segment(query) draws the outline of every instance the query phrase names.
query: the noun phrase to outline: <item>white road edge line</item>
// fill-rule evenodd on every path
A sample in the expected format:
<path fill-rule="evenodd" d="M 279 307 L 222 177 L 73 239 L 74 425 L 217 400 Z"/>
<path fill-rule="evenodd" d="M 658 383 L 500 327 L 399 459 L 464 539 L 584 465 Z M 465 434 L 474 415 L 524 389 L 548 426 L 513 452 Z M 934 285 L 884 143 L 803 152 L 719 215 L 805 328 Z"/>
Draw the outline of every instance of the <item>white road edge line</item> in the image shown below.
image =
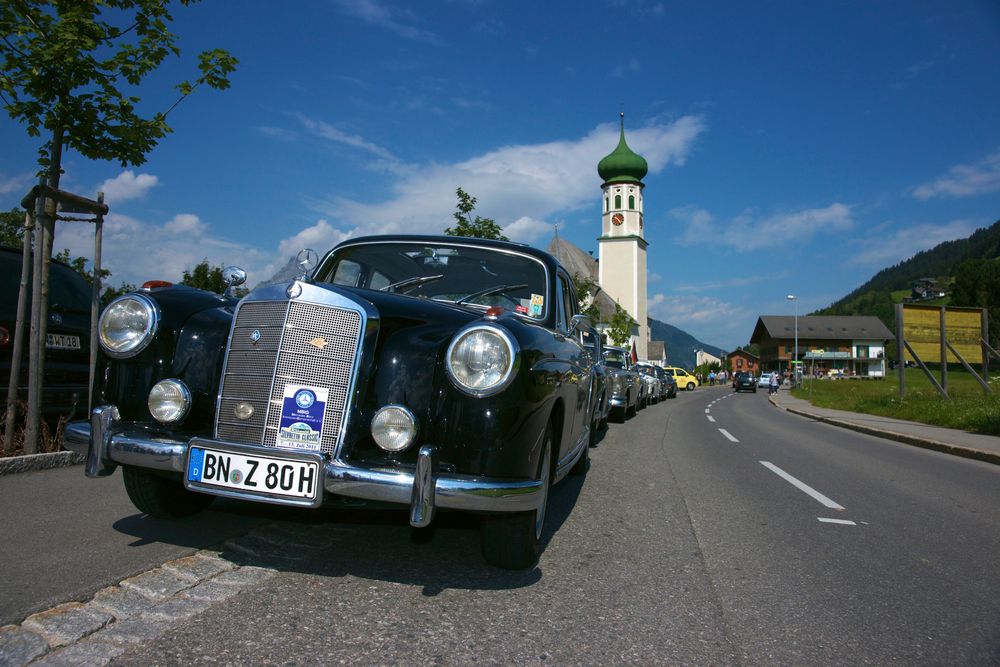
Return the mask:
<path fill-rule="evenodd" d="M 719 432 L 721 433 L 728 439 L 732 442 L 737 443 L 740 441 L 732 435 L 725 429 L 719 428 Z"/>
<path fill-rule="evenodd" d="M 836 519 L 830 518 L 818 517 L 818 521 L 826 523 L 830 523 L 835 524 L 857 526 L 856 522 L 849 520 Z"/>
<path fill-rule="evenodd" d="M 715 423 L 715 418 L 710 415 L 707 415 L 707 418 L 710 422 Z"/>
<path fill-rule="evenodd" d="M 771 463 L 766 461 L 760 461 L 761 464 L 791 484 L 816 500 L 828 508 L 843 511 L 845 508 L 821 493 L 792 476 Z"/>

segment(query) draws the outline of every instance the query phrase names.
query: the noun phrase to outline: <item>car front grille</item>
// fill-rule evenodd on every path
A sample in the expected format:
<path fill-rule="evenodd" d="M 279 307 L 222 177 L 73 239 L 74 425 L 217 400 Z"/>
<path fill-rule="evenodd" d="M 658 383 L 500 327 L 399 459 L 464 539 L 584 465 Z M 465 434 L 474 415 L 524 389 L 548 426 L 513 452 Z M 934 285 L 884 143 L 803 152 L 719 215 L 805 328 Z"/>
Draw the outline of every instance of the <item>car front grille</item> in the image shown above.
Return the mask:
<path fill-rule="evenodd" d="M 350 309 L 297 301 L 245 301 L 237 311 L 222 379 L 222 387 L 217 415 L 216 436 L 225 441 L 274 447 L 281 417 L 285 385 L 304 385 L 314 389 L 325 387 L 329 392 L 324 411 L 320 451 L 332 454 L 339 443 L 354 380 L 355 359 L 362 331 L 362 314 Z M 254 412 L 248 419 L 240 420 L 234 414 L 239 403 L 250 403 Z"/>

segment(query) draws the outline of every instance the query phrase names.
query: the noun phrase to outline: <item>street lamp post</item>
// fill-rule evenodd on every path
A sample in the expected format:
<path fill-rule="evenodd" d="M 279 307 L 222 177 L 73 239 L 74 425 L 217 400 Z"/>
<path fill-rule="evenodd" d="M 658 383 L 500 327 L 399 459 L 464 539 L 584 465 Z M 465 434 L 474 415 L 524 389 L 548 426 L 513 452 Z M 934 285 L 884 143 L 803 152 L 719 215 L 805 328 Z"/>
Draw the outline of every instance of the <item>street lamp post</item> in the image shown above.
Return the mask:
<path fill-rule="evenodd" d="M 792 386 L 796 386 L 798 381 L 798 332 L 797 321 L 798 317 L 797 298 L 795 295 L 788 294 L 786 298 L 794 302 L 795 304 L 794 333 L 793 368 Z"/>

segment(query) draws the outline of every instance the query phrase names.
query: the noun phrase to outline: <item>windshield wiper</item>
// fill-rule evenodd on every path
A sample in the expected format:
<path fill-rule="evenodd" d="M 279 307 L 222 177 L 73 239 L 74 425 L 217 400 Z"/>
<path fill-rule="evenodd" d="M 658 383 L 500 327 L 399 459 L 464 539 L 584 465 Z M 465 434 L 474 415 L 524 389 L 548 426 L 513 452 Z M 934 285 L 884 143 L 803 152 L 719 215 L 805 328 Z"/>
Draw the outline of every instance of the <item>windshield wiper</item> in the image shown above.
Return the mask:
<path fill-rule="evenodd" d="M 415 276 L 386 286 L 379 290 L 381 292 L 399 292 L 401 287 L 413 287 L 444 278 L 444 273 L 436 276 Z"/>
<path fill-rule="evenodd" d="M 429 282 L 435 281 L 444 278 L 443 274 L 438 275 L 411 277 L 386 286 L 380 289 L 379 291 L 386 291 L 399 292 L 401 287 L 402 288 L 414 287 Z"/>
<path fill-rule="evenodd" d="M 495 286 L 469 294 L 454 302 L 457 304 L 461 304 L 476 298 L 486 296 L 505 291 L 518 289 L 527 288 L 528 284 L 505 285 L 507 284 Z"/>

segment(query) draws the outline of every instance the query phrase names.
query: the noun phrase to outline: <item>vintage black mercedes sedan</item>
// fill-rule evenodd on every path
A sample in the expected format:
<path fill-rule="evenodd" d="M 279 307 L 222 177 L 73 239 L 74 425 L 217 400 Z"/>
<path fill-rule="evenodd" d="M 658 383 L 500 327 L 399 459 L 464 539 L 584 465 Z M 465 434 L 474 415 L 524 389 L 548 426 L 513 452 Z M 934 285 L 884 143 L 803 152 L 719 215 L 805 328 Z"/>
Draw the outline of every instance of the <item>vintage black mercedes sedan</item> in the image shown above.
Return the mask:
<path fill-rule="evenodd" d="M 532 566 L 538 557 L 550 485 L 589 466 L 588 444 L 595 405 L 593 351 L 580 343 L 580 333 L 590 322 L 579 314 L 572 279 L 550 254 L 521 244 L 455 237 L 382 236 L 351 239 L 330 251 L 311 274 L 293 282 L 258 288 L 240 301 L 185 287 L 153 288 L 119 297 L 102 313 L 95 407 L 89 421 L 70 424 L 65 437 L 66 448 L 87 453 L 86 475 L 104 477 L 121 465 L 127 494 L 138 509 L 156 517 L 180 517 L 202 510 L 216 495 L 306 508 L 345 498 L 408 505 L 411 526 L 427 527 L 438 507 L 482 513 L 481 544 L 485 560 L 497 566 L 518 569 Z"/>

